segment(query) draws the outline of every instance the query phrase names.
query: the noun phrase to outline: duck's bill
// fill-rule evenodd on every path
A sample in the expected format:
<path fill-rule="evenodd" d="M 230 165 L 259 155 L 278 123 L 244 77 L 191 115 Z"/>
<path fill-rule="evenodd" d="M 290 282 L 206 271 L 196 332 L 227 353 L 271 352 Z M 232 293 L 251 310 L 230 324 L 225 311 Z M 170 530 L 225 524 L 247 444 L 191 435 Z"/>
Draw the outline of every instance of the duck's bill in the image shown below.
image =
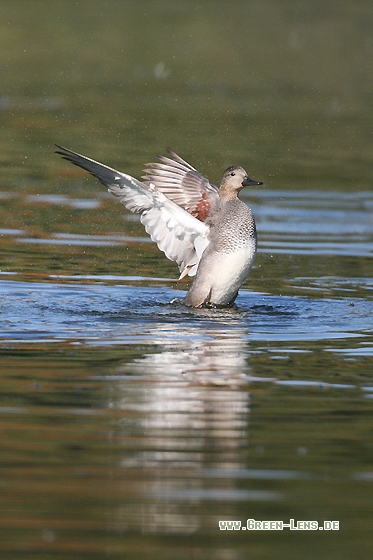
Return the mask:
<path fill-rule="evenodd" d="M 263 185 L 263 182 L 252 179 L 250 177 L 246 176 L 243 181 L 242 184 L 243 187 L 248 186 L 254 186 Z"/>

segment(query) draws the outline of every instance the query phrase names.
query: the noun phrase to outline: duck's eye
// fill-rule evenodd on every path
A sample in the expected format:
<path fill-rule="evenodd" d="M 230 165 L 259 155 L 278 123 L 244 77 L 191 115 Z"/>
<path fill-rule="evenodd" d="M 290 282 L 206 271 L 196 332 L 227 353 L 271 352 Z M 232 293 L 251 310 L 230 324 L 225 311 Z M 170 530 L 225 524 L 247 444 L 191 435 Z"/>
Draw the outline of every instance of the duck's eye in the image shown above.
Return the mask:
<path fill-rule="evenodd" d="M 231 176 L 235 176 L 235 172 L 231 172 L 230 176 L 231 174 Z"/>

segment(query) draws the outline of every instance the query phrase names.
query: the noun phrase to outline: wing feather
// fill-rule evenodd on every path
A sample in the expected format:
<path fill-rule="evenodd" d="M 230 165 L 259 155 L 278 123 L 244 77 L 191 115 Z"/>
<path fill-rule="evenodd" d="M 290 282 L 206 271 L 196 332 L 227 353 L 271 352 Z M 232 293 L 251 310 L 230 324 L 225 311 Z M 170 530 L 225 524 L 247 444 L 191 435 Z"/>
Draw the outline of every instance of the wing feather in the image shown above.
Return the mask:
<path fill-rule="evenodd" d="M 193 167 L 170 149 L 167 150 L 171 157 L 157 156 L 161 163 L 153 163 L 147 164 L 143 178 L 146 184 L 152 184 L 170 199 L 196 217 L 201 221 L 209 222 L 220 208 L 220 201 L 217 187 L 213 185 L 200 173 Z"/>
<path fill-rule="evenodd" d="M 57 153 L 70 162 L 86 170 L 98 179 L 122 203 L 131 211 L 140 214 L 140 220 L 148 234 L 169 259 L 177 263 L 181 272 L 181 278 L 187 274 L 191 276 L 195 275 L 198 264 L 203 251 L 209 243 L 209 227 L 186 211 L 162 192 L 152 183 L 147 184 L 139 181 L 131 176 L 104 165 L 87 157 L 57 145 Z"/>

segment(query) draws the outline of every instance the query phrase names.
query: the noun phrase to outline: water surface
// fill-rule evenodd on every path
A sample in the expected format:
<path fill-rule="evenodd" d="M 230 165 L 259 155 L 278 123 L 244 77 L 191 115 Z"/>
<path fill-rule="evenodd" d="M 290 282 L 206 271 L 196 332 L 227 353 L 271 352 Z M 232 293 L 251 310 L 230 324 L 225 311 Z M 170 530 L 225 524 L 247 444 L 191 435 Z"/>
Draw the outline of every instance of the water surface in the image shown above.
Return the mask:
<path fill-rule="evenodd" d="M 2 83 L 0 92 L 1 144 L 0 211 L 0 351 L 1 493 L 0 538 L 1 558 L 13 560 L 157 558 L 239 560 L 246 558 L 368 558 L 372 548 L 373 271 L 372 115 L 372 11 L 369 3 L 249 2 L 177 2 L 107 3 L 66 1 L 62 10 L 47 3 L 4 2 L 0 27 Z M 178 269 L 149 241 L 137 217 L 127 212 L 93 180 L 52 153 L 55 141 L 140 178 L 144 165 L 168 145 L 216 183 L 227 165 L 241 164 L 265 187 L 240 193 L 256 216 L 259 241 L 258 256 L 248 282 L 241 291 L 234 310 L 191 310 L 181 304 L 189 282 L 177 283 Z M 340 531 L 273 531 L 219 530 L 220 520 L 241 521 L 243 527 L 248 520 L 340 521 Z"/>

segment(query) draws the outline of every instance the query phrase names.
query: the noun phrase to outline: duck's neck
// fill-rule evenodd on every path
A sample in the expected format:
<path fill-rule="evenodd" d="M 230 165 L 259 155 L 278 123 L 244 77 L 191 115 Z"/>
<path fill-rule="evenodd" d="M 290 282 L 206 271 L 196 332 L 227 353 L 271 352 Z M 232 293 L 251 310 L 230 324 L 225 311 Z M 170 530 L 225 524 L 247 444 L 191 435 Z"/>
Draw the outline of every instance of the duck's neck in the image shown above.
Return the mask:
<path fill-rule="evenodd" d="M 231 200 L 235 200 L 239 197 L 237 196 L 238 192 L 234 189 L 228 189 L 223 186 L 221 186 L 219 190 L 219 194 L 221 202 L 226 202 Z"/>

